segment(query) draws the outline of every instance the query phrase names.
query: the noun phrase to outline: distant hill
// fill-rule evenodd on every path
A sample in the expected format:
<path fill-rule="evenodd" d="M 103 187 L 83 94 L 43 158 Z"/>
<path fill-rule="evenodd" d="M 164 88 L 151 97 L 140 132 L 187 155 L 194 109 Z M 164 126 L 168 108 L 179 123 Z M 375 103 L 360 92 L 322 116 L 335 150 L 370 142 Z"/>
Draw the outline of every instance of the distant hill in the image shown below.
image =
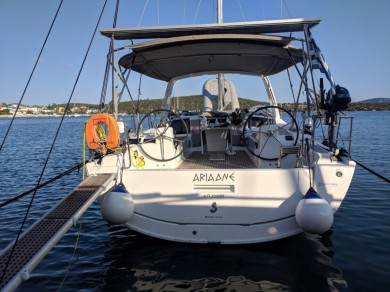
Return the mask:
<path fill-rule="evenodd" d="M 372 99 L 368 99 L 361 101 L 358 102 L 360 103 L 390 103 L 390 98 L 370 98 Z"/>
<path fill-rule="evenodd" d="M 144 114 L 156 109 L 161 108 L 163 99 L 144 99 L 137 102 L 137 101 L 133 104 L 129 101 L 124 101 L 119 104 L 119 113 L 134 113 L 137 106 L 139 113 Z M 390 98 L 373 98 L 362 101 L 350 103 L 347 111 L 390 111 Z M 171 110 L 186 110 L 201 111 L 202 99 L 201 95 L 196 95 L 190 96 L 179 97 L 179 103 L 177 98 L 173 98 L 171 102 Z M 249 108 L 255 105 L 263 103 L 261 102 L 243 98 L 239 98 L 239 101 L 241 108 Z M 100 107 L 96 104 L 82 104 L 77 103 L 70 105 L 78 107 L 84 106 L 90 109 L 97 109 Z M 295 105 L 291 103 L 285 103 L 281 106 L 290 111 L 295 109 Z M 306 106 L 303 102 L 298 108 L 299 112 L 305 110 Z M 52 107 L 61 106 L 65 107 L 66 104 L 56 104 L 49 106 Z M 112 107 L 108 107 L 109 111 L 111 111 Z"/>
<path fill-rule="evenodd" d="M 188 110 L 201 111 L 202 100 L 202 96 L 198 95 L 190 96 L 179 97 L 179 102 L 177 98 L 173 98 L 171 101 L 171 110 Z M 140 101 L 138 107 L 140 113 L 147 113 L 154 109 L 159 109 L 162 105 L 162 99 L 145 99 Z M 263 103 L 262 102 L 250 100 L 250 99 L 239 98 L 239 102 L 242 108 L 249 108 L 255 105 Z M 131 103 L 132 102 L 122 102 L 119 106 L 119 112 L 125 112 L 130 113 L 135 111 Z M 137 106 L 137 101 L 134 105 Z"/>

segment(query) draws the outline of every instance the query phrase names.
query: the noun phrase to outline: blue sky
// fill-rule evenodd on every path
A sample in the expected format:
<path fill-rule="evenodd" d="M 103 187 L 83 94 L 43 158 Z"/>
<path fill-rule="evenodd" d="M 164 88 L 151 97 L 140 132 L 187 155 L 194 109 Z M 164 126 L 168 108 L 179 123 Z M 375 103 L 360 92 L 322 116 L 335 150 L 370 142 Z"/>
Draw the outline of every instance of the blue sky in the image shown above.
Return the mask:
<path fill-rule="evenodd" d="M 311 17 L 322 17 L 322 24 L 311 30 L 329 65 L 336 83 L 348 88 L 354 101 L 377 97 L 390 97 L 390 18 L 388 14 L 390 10 L 390 0 L 329 0 L 325 1 L 305 0 L 224 0 L 224 22 L 264 20 L 269 19 Z M 24 99 L 23 103 L 29 105 L 42 105 L 67 102 L 104 1 L 100 0 L 64 0 L 61 10 Z M 10 103 L 19 101 L 23 91 L 60 1 L 52 0 L 0 0 L 0 25 L 2 33 L 0 52 L 0 102 Z M 208 0 L 121 0 L 117 27 L 150 26 L 201 23 L 211 23 L 216 21 L 216 1 Z M 109 40 L 97 33 L 91 51 L 71 102 L 99 103 L 100 95 L 105 63 Z M 158 98 L 165 85 L 145 82 L 142 91 L 142 98 Z M 109 0 L 99 28 L 112 27 L 115 1 Z"/>

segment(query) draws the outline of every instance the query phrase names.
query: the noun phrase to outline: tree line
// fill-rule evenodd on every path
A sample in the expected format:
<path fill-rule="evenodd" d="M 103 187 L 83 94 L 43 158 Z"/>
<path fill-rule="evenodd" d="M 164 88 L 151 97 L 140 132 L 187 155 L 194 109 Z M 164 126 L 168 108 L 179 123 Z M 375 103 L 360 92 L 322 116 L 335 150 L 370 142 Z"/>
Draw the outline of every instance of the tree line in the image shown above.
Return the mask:
<path fill-rule="evenodd" d="M 141 114 L 145 114 L 151 111 L 162 107 L 163 99 L 145 99 L 133 102 L 129 101 L 121 102 L 118 109 L 119 113 L 124 113 L 128 114 L 137 112 Z M 202 101 L 202 95 L 195 95 L 175 98 L 177 97 L 171 99 L 171 111 L 183 111 L 187 110 L 192 111 L 201 111 Z M 390 103 L 369 103 L 351 102 L 347 111 L 390 111 Z M 304 102 L 297 105 L 293 103 L 284 103 L 279 105 L 286 109 L 291 111 L 296 109 L 299 111 L 304 111 L 308 108 L 305 102 Z M 251 107 L 266 102 L 261 102 L 243 98 L 239 98 L 240 107 L 243 109 Z M 80 107 L 86 107 L 92 109 L 98 109 L 100 105 L 88 104 L 77 104 L 76 102 L 75 106 Z M 108 107 L 110 113 L 112 111 L 112 107 Z M 58 105 L 55 106 L 66 106 L 66 104 Z M 48 108 L 52 107 L 54 105 L 49 105 Z"/>

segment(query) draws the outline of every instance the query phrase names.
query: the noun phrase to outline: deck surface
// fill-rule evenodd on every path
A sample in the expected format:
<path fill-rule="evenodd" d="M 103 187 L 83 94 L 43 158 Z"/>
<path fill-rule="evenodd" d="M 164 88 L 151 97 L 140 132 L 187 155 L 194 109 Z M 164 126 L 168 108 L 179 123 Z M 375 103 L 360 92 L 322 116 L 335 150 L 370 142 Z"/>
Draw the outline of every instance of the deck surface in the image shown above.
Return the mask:
<path fill-rule="evenodd" d="M 14 250 L 10 262 L 9 258 L 14 245 L 10 245 L 0 256 L 0 277 L 2 276 L 8 261 L 9 263 L 0 286 L 0 289 L 12 290 L 22 282 L 21 272 L 27 269 L 28 273 L 36 266 L 73 224 L 73 220 L 81 217 L 81 216 L 103 191 L 105 186 L 109 184 L 116 176 L 112 174 L 103 174 L 96 176 L 90 176 L 81 183 L 59 203 L 44 216 L 22 234 L 19 239 Z"/>
<path fill-rule="evenodd" d="M 232 155 L 225 155 L 225 160 L 214 160 L 210 159 L 210 152 L 205 152 L 203 155 L 200 151 L 192 152 L 182 164 L 177 168 L 182 169 L 252 169 L 256 168 L 256 167 L 248 155 L 245 151 L 241 150 L 242 151 L 236 151 L 236 154 Z"/>

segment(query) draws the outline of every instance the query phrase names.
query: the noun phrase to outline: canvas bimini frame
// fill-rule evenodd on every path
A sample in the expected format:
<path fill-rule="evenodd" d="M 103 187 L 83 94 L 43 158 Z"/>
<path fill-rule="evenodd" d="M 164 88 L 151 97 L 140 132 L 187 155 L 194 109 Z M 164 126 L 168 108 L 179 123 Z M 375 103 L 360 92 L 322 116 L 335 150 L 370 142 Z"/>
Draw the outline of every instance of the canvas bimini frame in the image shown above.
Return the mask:
<path fill-rule="evenodd" d="M 119 96 L 126 90 L 132 99 L 127 83 L 130 72 L 134 71 L 152 78 L 168 82 L 163 108 L 168 110 L 170 106 L 170 97 L 174 83 L 178 80 L 191 76 L 206 74 L 230 73 L 251 74 L 262 77 L 271 104 L 277 104 L 268 77 L 294 66 L 300 76 L 301 82 L 296 103 L 298 104 L 301 91 L 305 90 L 307 107 L 305 119 L 306 127 L 310 129 L 313 119 L 324 120 L 329 127 L 329 150 L 335 149 L 335 128 L 338 123 L 337 111 L 344 109 L 348 103 L 349 93 L 342 95 L 347 97 L 341 101 L 342 106 L 334 104 L 340 103 L 340 98 L 333 99 L 333 104 L 331 96 L 337 96 L 333 83 L 329 94 L 330 98 L 325 101 L 323 87 L 320 88 L 320 94 L 316 94 L 316 90 L 313 73 L 314 64 L 311 54 L 311 35 L 309 29 L 317 25 L 322 20 L 318 18 L 310 19 L 291 19 L 285 20 L 211 24 L 203 25 L 193 25 L 115 29 L 100 29 L 101 34 L 111 38 L 111 47 L 113 53 L 109 53 L 108 58 L 113 70 L 124 84 Z M 114 50 L 114 40 L 128 40 L 132 42 L 140 39 L 152 39 L 154 40 L 134 44 Z M 304 32 L 304 39 L 282 36 L 268 35 L 286 32 Z M 112 96 L 115 114 L 117 114 L 118 93 L 116 91 L 117 85 L 113 84 Z M 130 53 L 123 56 L 115 63 L 114 58 L 115 53 L 126 48 Z M 318 112 L 313 115 L 311 106 L 314 102 Z M 301 42 L 301 48 L 291 45 L 292 42 Z M 325 117 L 320 113 L 320 109 L 326 109 Z M 304 66 L 301 73 L 298 67 L 300 63 Z M 312 80 L 309 87 L 308 80 Z"/>

